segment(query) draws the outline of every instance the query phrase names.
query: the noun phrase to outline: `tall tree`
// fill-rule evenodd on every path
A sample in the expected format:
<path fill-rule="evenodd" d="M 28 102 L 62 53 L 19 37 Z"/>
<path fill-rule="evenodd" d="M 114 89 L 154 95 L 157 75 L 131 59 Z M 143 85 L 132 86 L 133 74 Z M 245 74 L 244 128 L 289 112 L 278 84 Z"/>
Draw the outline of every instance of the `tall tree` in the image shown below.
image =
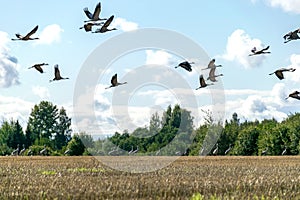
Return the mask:
<path fill-rule="evenodd" d="M 56 149 L 62 149 L 63 146 L 66 146 L 71 139 L 71 118 L 68 117 L 66 113 L 66 110 L 62 107 L 59 111 L 58 117 L 57 120 L 57 126 L 55 130 L 54 143 Z"/>
<path fill-rule="evenodd" d="M 15 148 L 19 145 L 20 148 L 22 144 L 25 144 L 25 136 L 22 129 L 22 126 L 20 125 L 18 119 L 17 121 L 13 121 L 13 119 L 10 123 L 11 129 L 12 130 L 10 134 L 8 135 L 8 139 L 7 143 L 9 147 Z"/>
<path fill-rule="evenodd" d="M 42 138 L 49 139 L 49 140 L 54 136 L 57 127 L 58 111 L 57 107 L 50 102 L 46 101 L 42 101 L 39 105 L 35 105 L 31 112 L 29 119 L 27 128 L 30 129 L 27 131 L 31 134 L 30 138 L 32 138 L 38 144 L 40 144 Z"/>

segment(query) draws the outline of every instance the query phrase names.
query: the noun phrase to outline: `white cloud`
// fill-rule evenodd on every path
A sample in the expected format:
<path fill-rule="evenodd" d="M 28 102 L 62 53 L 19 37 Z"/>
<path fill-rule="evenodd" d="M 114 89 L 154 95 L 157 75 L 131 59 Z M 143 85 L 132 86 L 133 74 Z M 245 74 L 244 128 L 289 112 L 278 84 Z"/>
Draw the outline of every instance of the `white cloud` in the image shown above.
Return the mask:
<path fill-rule="evenodd" d="M 134 22 L 127 21 L 126 19 L 120 18 L 115 18 L 111 26 L 126 32 L 128 31 L 132 31 L 138 29 L 138 24 Z"/>
<path fill-rule="evenodd" d="M 259 67 L 262 63 L 266 57 L 265 55 L 251 56 L 250 58 L 249 54 L 251 53 L 251 50 L 254 46 L 258 49 L 265 47 L 259 39 L 251 38 L 244 30 L 238 29 L 237 28 L 228 38 L 227 45 L 225 54 L 221 56 L 222 58 L 227 60 L 230 61 L 234 61 L 242 65 L 243 67 L 248 68 Z"/>
<path fill-rule="evenodd" d="M 39 40 L 38 41 L 37 39 L 35 44 L 44 44 L 49 45 L 55 42 L 59 42 L 61 38 L 61 33 L 64 31 L 59 25 L 55 24 L 51 24 L 53 25 L 49 25 L 44 28 L 39 36 Z"/>
<path fill-rule="evenodd" d="M 267 2 L 270 6 L 275 7 L 279 7 L 285 11 L 285 12 L 289 12 L 293 13 L 300 14 L 300 1 L 298 0 L 267 0 Z"/>
<path fill-rule="evenodd" d="M 4 120 L 11 120 L 11 119 L 15 120 L 19 120 L 20 123 L 23 128 L 25 128 L 30 113 L 33 106 L 33 103 L 20 99 L 21 98 L 2 96 L 0 94 L 0 111 L 1 109 L 0 116 L 1 121 Z"/>
<path fill-rule="evenodd" d="M 289 72 L 284 73 L 284 75 L 286 79 L 286 80 L 291 81 L 295 83 L 300 83 L 300 78 L 299 80 L 300 74 L 300 55 L 294 54 L 293 53 L 290 57 L 290 59 L 291 65 L 285 67 L 288 68 L 294 68 L 297 70 L 293 72 L 291 72 L 293 73 Z"/>
<path fill-rule="evenodd" d="M 153 51 L 155 50 L 146 50 L 146 64 L 150 64 L 163 65 L 168 65 L 170 64 L 170 60 L 172 57 L 172 55 L 165 51 L 161 50 Z"/>
<path fill-rule="evenodd" d="M 10 40 L 7 33 L 5 32 L 0 31 L 0 88 L 6 88 L 11 87 L 11 86 L 20 84 L 19 80 L 18 63 L 17 58 L 14 57 L 10 55 L 10 51 L 7 45 Z"/>
<path fill-rule="evenodd" d="M 42 99 L 47 99 L 51 96 L 50 95 L 48 88 L 39 86 L 33 86 L 32 89 L 33 94 L 34 94 L 41 98 Z"/>

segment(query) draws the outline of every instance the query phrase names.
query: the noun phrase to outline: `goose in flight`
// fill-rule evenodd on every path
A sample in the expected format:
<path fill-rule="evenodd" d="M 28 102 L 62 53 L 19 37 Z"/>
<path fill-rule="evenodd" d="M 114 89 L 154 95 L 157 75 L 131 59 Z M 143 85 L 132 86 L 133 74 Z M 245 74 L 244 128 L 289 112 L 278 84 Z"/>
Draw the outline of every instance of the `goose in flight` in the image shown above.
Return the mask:
<path fill-rule="evenodd" d="M 127 84 L 127 82 L 119 83 L 117 80 L 117 74 L 116 74 L 112 76 L 111 81 L 111 85 L 110 86 L 105 88 L 106 89 L 110 89 L 108 88 L 114 87 L 125 84 Z"/>
<path fill-rule="evenodd" d="M 20 34 L 19 33 L 15 34 L 17 38 L 15 39 L 16 38 L 10 39 L 14 41 L 17 40 L 21 40 L 25 41 L 30 40 L 36 40 L 40 38 L 31 38 L 31 37 L 38 29 L 38 24 L 35 28 L 30 31 L 27 35 L 23 36 Z"/>
<path fill-rule="evenodd" d="M 284 43 L 291 42 L 289 41 L 300 39 L 299 35 L 297 34 L 300 33 L 300 29 L 296 29 L 298 30 L 292 31 L 288 33 L 283 36 L 284 40 L 285 40 Z"/>
<path fill-rule="evenodd" d="M 99 17 L 101 10 L 101 3 L 99 2 L 96 6 L 93 14 L 89 11 L 87 7 L 83 9 L 86 15 L 86 16 L 90 19 L 83 22 L 86 22 L 92 21 L 107 20 L 104 18 L 105 19 L 100 19 Z"/>
<path fill-rule="evenodd" d="M 47 65 L 49 64 L 45 63 L 42 63 L 40 64 L 36 64 L 28 68 L 29 69 L 34 68 L 41 73 L 45 73 L 44 72 L 42 68 L 42 66 Z"/>
<path fill-rule="evenodd" d="M 61 77 L 59 68 L 57 64 L 54 66 L 55 72 L 54 73 L 55 77 L 51 80 L 50 81 L 50 82 L 55 81 L 66 79 L 70 79 L 67 77 L 65 78 Z"/>
<path fill-rule="evenodd" d="M 275 74 L 280 80 L 284 79 L 283 71 L 284 72 L 288 72 L 286 71 L 291 72 L 293 72 L 297 69 L 292 68 L 286 69 L 287 68 L 282 68 L 280 69 L 279 69 L 275 71 L 274 72 L 269 74 L 270 75 Z"/>
<path fill-rule="evenodd" d="M 95 26 L 99 26 L 104 24 L 104 22 L 99 23 L 95 23 L 89 22 L 85 24 L 84 25 L 84 26 L 79 28 L 79 29 L 83 29 L 87 32 L 88 32 L 92 31 L 92 27 Z"/>
<path fill-rule="evenodd" d="M 267 47 L 262 49 L 258 51 L 257 50 L 255 46 L 251 51 L 253 53 L 248 55 L 250 56 L 258 55 L 263 54 L 268 54 L 272 52 L 267 51 L 270 47 L 271 46 L 267 46 Z"/>
<path fill-rule="evenodd" d="M 296 91 L 295 91 L 291 93 L 290 93 L 288 97 L 284 98 L 287 99 L 290 97 L 293 98 L 300 100 L 300 95 L 299 97 L 300 92 Z"/>
<path fill-rule="evenodd" d="M 196 64 L 193 62 L 184 61 L 184 62 L 179 63 L 177 67 L 176 65 L 175 68 L 181 67 L 190 72 L 192 71 L 192 67 L 191 64 Z"/>
<path fill-rule="evenodd" d="M 199 88 L 204 88 L 210 85 L 213 85 L 213 83 L 207 84 L 204 79 L 202 74 L 201 76 L 200 74 L 199 79 L 200 83 L 200 87 L 196 88 L 196 90 L 201 89 Z"/>
<path fill-rule="evenodd" d="M 222 65 L 216 65 L 215 63 L 215 59 L 212 59 L 209 63 L 207 68 L 201 69 L 204 70 L 209 69 L 217 67 L 222 67 Z"/>
<path fill-rule="evenodd" d="M 215 75 L 215 73 L 216 67 L 212 67 L 210 70 L 209 75 L 210 76 L 206 79 L 212 81 L 213 82 L 217 82 L 216 77 L 223 76 L 223 74 Z"/>
<path fill-rule="evenodd" d="M 110 31 L 117 30 L 116 28 L 108 29 L 109 24 L 110 25 L 114 18 L 114 15 L 113 15 L 106 21 L 105 22 L 102 27 L 91 33 L 104 33 Z"/>

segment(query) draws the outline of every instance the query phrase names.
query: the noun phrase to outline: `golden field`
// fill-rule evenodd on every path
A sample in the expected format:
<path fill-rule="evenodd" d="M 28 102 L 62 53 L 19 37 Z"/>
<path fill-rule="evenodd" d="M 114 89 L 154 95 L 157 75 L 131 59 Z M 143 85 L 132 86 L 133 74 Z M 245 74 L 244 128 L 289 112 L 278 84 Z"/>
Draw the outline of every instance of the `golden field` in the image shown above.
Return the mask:
<path fill-rule="evenodd" d="M 141 173 L 116 170 L 105 165 L 96 158 L 91 156 L 73 157 L 66 156 L 56 157 L 49 157 L 33 156 L 29 157 L 15 156 L 0 157 L 0 199 L 300 199 L 300 157 L 296 156 L 234 157 L 236 156 L 181 157 L 165 167 L 156 171 Z M 162 163 L 171 158 L 165 157 L 158 157 L 118 156 L 110 157 L 106 156 L 101 158 L 117 164 L 128 165 L 138 165 L 139 160 L 149 160 L 149 165 Z"/>

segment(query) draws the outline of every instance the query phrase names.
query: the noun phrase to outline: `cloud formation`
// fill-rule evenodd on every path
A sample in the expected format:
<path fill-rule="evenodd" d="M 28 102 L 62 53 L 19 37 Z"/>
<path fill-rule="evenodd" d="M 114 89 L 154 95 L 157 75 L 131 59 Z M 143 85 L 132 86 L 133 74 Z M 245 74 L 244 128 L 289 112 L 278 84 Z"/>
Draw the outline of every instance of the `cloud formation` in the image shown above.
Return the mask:
<path fill-rule="evenodd" d="M 294 68 L 297 70 L 294 72 L 290 73 L 288 72 L 284 73 L 285 78 L 289 81 L 290 81 L 294 83 L 300 83 L 300 78 L 299 80 L 300 74 L 300 55 L 296 54 L 292 54 L 290 57 L 290 62 L 291 64 L 285 67 L 288 68 Z"/>
<path fill-rule="evenodd" d="M 39 40 L 38 41 L 37 39 L 35 44 L 44 44 L 49 45 L 55 42 L 59 42 L 61 38 L 61 35 L 64 30 L 58 25 L 57 24 L 53 24 L 45 27 L 42 31 L 39 36 Z"/>
<path fill-rule="evenodd" d="M 236 29 L 228 38 L 225 55 L 220 56 L 224 59 L 230 61 L 234 61 L 241 65 L 245 68 L 251 68 L 258 67 L 262 64 L 266 57 L 265 55 L 253 56 L 249 57 L 252 48 L 255 47 L 259 50 L 265 47 L 259 39 L 253 38 L 249 35 L 243 30 L 241 29 Z"/>
<path fill-rule="evenodd" d="M 6 88 L 11 87 L 11 86 L 20 84 L 19 77 L 18 66 L 18 62 L 17 58 L 11 55 L 10 56 L 10 51 L 7 45 L 10 40 L 7 33 L 5 32 L 0 31 L 0 88 Z"/>
<path fill-rule="evenodd" d="M 156 50 L 158 51 L 152 50 L 146 50 L 146 62 L 147 66 L 149 64 L 164 65 L 168 65 L 170 64 L 170 60 L 172 57 L 172 55 L 165 51 L 161 50 Z"/>
<path fill-rule="evenodd" d="M 138 29 L 138 24 L 134 22 L 127 21 L 126 19 L 122 18 L 115 18 L 112 24 L 111 25 L 112 27 L 116 27 L 116 28 L 125 32 L 130 31 L 132 31 Z"/>
<path fill-rule="evenodd" d="M 300 1 L 298 0 L 267 0 L 267 2 L 270 6 L 274 7 L 278 7 L 282 9 L 283 11 L 293 13 L 300 14 Z"/>

